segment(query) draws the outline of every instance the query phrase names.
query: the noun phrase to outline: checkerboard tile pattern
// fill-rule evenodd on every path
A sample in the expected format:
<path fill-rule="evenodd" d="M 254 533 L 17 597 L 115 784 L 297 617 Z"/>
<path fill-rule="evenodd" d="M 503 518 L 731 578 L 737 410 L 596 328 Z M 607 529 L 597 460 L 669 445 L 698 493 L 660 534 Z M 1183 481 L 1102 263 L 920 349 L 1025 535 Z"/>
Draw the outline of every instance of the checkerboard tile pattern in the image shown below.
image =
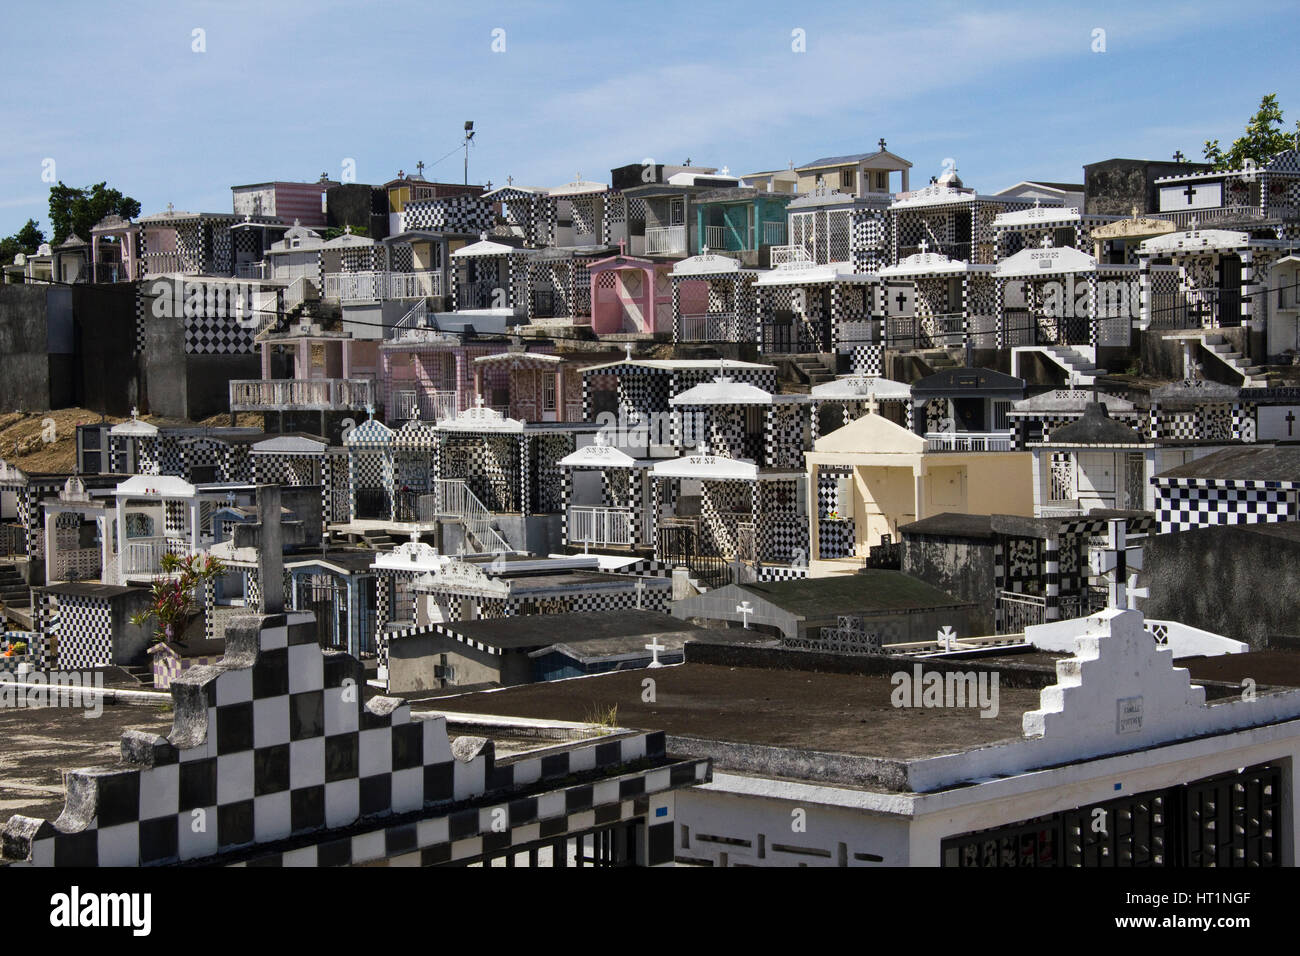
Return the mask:
<path fill-rule="evenodd" d="M 80 595 L 60 594 L 58 598 L 57 622 L 54 626 L 54 632 L 58 639 L 58 666 L 64 670 L 86 669 L 111 665 L 113 661 L 111 606 L 108 601 Z"/>
<path fill-rule="evenodd" d="M 320 865 L 356 863 L 427 849 L 426 863 L 447 862 L 475 838 L 481 848 L 506 820 L 511 828 L 547 822 L 556 834 L 622 818 L 625 800 L 708 781 L 708 761 L 668 761 L 662 734 L 630 733 L 612 740 L 553 748 L 498 764 L 491 741 L 462 737 L 453 750 L 442 716 L 413 716 L 407 703 L 383 696 L 361 703 L 361 669 L 355 658 L 319 648 L 309 614 L 242 619 L 228 630 L 226 656 L 216 665 L 193 667 L 172 680 L 175 724 L 170 739 L 136 730 L 122 734 L 123 765 L 74 771 L 68 777 L 66 806 L 57 828 L 48 822 L 15 815 L 2 831 L 6 857 L 43 866 L 136 866 L 198 861 L 220 863 L 283 854 L 282 861 Z M 646 760 L 650 769 L 619 770 Z"/>
<path fill-rule="evenodd" d="M 1300 484 L 1291 482 L 1196 479 L 1158 479 L 1153 480 L 1156 487 L 1156 516 L 1161 534 L 1215 525 L 1270 523 L 1300 519 Z"/>

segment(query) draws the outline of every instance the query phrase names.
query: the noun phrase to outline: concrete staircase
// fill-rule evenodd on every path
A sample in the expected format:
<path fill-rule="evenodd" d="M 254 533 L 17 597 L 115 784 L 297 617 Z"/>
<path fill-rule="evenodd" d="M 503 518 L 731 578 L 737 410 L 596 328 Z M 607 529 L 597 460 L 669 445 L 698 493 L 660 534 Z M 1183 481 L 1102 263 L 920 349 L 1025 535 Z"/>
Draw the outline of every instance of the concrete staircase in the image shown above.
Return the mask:
<path fill-rule="evenodd" d="M 392 537 L 387 532 L 375 530 L 370 530 L 363 533 L 363 542 L 366 547 L 372 550 L 379 551 L 393 551 L 396 547 L 396 543 Z"/>
<path fill-rule="evenodd" d="M 821 357 L 816 355 L 797 355 L 791 357 L 790 361 L 808 381 L 810 385 L 817 385 L 834 380 L 836 376 L 833 369 L 828 369 Z"/>
<path fill-rule="evenodd" d="M 140 684 L 142 689 L 153 688 L 154 684 L 153 668 L 151 664 L 144 665 L 129 665 L 122 668 L 125 672 Z"/>
<path fill-rule="evenodd" d="M 1079 385 L 1086 386 L 1094 384 L 1097 377 L 1107 374 L 1105 370 L 1097 366 L 1094 361 L 1078 349 L 1062 346 L 1045 346 L 1027 346 L 1013 348 L 1012 361 L 1012 375 L 1019 376 L 1019 354 L 1026 352 L 1037 352 L 1065 371 L 1067 383 L 1072 381 Z"/>
<path fill-rule="evenodd" d="M 906 353 L 906 357 L 911 359 L 927 371 L 923 372 L 919 377 L 924 377 L 950 368 L 959 367 L 963 364 L 956 360 L 946 350 L 917 350 Z"/>
<path fill-rule="evenodd" d="M 1263 368 L 1251 365 L 1246 357 L 1234 350 L 1221 334 L 1208 332 L 1200 338 L 1203 348 L 1236 374 L 1241 376 L 1243 387 L 1268 385 L 1268 379 Z"/>
<path fill-rule="evenodd" d="M 30 619 L 31 601 L 31 594 L 29 586 L 13 564 L 0 564 L 0 606 L 2 604 L 7 618 L 10 611 L 18 612 L 22 620 Z"/>

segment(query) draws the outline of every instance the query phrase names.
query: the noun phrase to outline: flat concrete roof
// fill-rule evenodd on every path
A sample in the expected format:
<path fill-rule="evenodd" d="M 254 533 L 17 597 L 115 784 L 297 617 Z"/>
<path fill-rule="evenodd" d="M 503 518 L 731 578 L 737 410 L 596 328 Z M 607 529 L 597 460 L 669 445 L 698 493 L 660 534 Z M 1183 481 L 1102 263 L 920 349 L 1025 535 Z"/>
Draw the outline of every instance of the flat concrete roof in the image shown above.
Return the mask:
<path fill-rule="evenodd" d="M 894 686 L 889 673 L 848 674 L 689 663 L 647 671 L 643 669 L 515 687 L 439 700 L 450 711 L 583 722 L 596 709 L 616 706 L 620 726 L 664 731 L 671 737 L 904 760 L 963 751 L 1022 736 L 1022 713 L 1039 707 L 1039 689 L 999 687 L 999 716 L 986 718 L 975 708 L 900 708 L 890 702 Z M 644 703 L 642 681 L 650 674 L 656 682 L 655 701 Z M 891 669 L 911 672 L 912 660 L 890 660 Z"/>

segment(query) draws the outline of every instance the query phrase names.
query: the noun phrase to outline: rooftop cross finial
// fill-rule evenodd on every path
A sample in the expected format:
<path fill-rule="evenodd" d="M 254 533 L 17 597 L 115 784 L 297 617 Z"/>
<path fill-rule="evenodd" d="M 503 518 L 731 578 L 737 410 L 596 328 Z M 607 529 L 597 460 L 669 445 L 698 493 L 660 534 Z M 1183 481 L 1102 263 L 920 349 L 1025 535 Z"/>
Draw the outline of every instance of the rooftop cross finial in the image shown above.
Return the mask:
<path fill-rule="evenodd" d="M 1175 161 L 1180 163 L 1185 159 L 1184 155 L 1180 150 L 1176 150 L 1172 157 Z"/>
<path fill-rule="evenodd" d="M 686 159 L 685 164 L 688 168 L 692 165 L 692 161 L 689 155 Z"/>
<path fill-rule="evenodd" d="M 878 414 L 879 408 L 879 402 L 874 392 L 870 392 L 867 397 L 866 402 L 866 408 L 868 413 L 873 415 Z"/>
<path fill-rule="evenodd" d="M 416 167 L 418 175 L 422 176 L 425 165 L 422 161 L 417 161 Z"/>
<path fill-rule="evenodd" d="M 479 235 L 480 241 L 487 241 L 488 235 L 486 231 L 481 231 Z"/>
<path fill-rule="evenodd" d="M 625 343 L 625 360 L 629 362 L 632 360 L 632 355 L 633 347 L 631 341 Z"/>
<path fill-rule="evenodd" d="M 512 186 L 513 184 L 513 179 L 512 175 L 508 175 L 507 178 L 507 182 L 508 186 Z"/>
<path fill-rule="evenodd" d="M 174 205 L 170 201 L 167 205 L 167 211 L 169 215 L 174 214 Z"/>
<path fill-rule="evenodd" d="M 1053 241 L 1051 235 L 1045 234 L 1040 242 L 1040 246 L 1045 249 L 1053 247 Z"/>
<path fill-rule="evenodd" d="M 1132 218 L 1135 220 L 1139 218 L 1139 209 L 1137 205 L 1133 205 L 1131 209 Z"/>
<path fill-rule="evenodd" d="M 920 250 L 923 255 L 928 252 L 929 244 L 927 239 L 922 238 L 919 245 Z"/>
<path fill-rule="evenodd" d="M 886 147 L 886 141 L 882 136 L 878 141 L 878 145 L 881 152 L 885 151 Z"/>
<path fill-rule="evenodd" d="M 365 411 L 367 412 L 369 419 L 373 419 L 375 410 L 375 406 L 371 403 L 367 403 L 365 406 Z"/>
<path fill-rule="evenodd" d="M 133 421 L 138 420 L 139 415 L 137 407 L 133 406 L 130 413 Z"/>

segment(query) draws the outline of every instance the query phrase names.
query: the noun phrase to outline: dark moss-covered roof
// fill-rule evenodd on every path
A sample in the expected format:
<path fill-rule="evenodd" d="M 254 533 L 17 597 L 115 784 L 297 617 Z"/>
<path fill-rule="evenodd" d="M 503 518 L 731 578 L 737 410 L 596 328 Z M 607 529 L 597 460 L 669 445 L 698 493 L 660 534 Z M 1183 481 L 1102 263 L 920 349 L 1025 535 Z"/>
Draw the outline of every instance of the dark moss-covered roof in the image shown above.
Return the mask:
<path fill-rule="evenodd" d="M 1186 478 L 1198 478 L 1219 480 L 1300 482 L 1300 446 L 1282 445 L 1251 445 L 1225 449 L 1165 471 L 1155 477 L 1159 479 Z"/>
<path fill-rule="evenodd" d="M 994 370 L 983 368 L 958 367 L 942 370 L 919 380 L 912 385 L 913 398 L 969 394 L 983 394 L 1023 398 L 1027 386 L 1024 380 Z"/>
<path fill-rule="evenodd" d="M 1123 423 L 1110 418 L 1105 404 L 1093 401 L 1086 405 L 1082 416 L 1075 421 L 1052 431 L 1048 445 L 1145 445 L 1146 441 L 1140 433 Z"/>
<path fill-rule="evenodd" d="M 861 611 L 911 610 L 935 607 L 948 607 L 965 603 L 919 579 L 898 571 L 879 569 L 868 569 L 859 573 L 779 582 L 739 585 L 741 590 L 757 595 L 788 612 L 804 618 L 818 618 Z"/>

